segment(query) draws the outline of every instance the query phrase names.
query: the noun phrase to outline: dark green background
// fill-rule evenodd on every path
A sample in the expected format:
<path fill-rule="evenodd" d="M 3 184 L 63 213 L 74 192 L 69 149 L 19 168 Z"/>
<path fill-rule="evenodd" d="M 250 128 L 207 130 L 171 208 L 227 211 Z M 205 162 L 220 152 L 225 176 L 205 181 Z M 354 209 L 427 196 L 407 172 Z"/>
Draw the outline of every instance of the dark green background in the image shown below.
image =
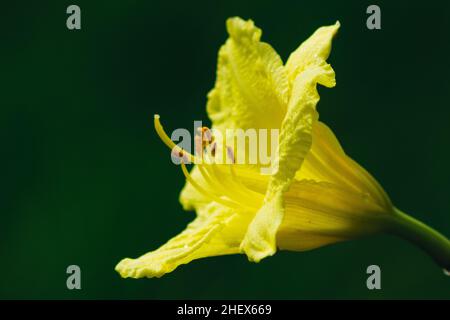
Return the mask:
<path fill-rule="evenodd" d="M 157 139 L 152 126 L 153 113 L 160 113 L 167 128 L 191 127 L 194 120 L 207 120 L 205 110 L 206 93 L 214 84 L 217 49 L 226 40 L 225 19 L 235 15 L 253 19 L 264 31 L 263 39 L 274 46 L 285 62 L 290 53 L 318 27 L 340 21 L 342 25 L 329 60 L 337 73 L 337 85 L 333 90 L 321 88 L 320 118 L 332 127 L 348 153 L 378 178 L 398 207 L 450 236 L 450 69 L 449 65 L 450 33 L 450 7 L 447 2 L 422 1 L 412 5 L 409 1 L 376 1 L 382 10 L 382 30 L 371 31 L 366 28 L 366 9 L 373 1 L 259 1 L 45 1 L 4 3 L 1 9 L 0 42 L 1 72 L 0 109 L 1 154 L 0 227 L 0 298 L 62 298 L 66 299 L 129 298 L 277 298 L 296 299 L 319 298 L 450 298 L 450 279 L 420 250 L 400 239 L 382 235 L 302 253 L 280 252 L 258 264 L 250 263 L 241 255 L 211 258 L 195 261 L 160 279 L 122 280 L 113 268 L 122 257 L 135 257 L 155 248 L 183 229 L 194 215 L 181 209 L 177 199 L 184 180 L 179 168 L 171 163 L 169 150 Z M 366 266 L 377 263 L 382 269 L 382 291 L 369 291 L 366 287 Z M 66 27 L 66 7 L 74 2 L 82 9 L 82 31 L 69 31 Z M 66 290 L 66 266 L 76 264 L 82 268 L 82 290 Z"/>

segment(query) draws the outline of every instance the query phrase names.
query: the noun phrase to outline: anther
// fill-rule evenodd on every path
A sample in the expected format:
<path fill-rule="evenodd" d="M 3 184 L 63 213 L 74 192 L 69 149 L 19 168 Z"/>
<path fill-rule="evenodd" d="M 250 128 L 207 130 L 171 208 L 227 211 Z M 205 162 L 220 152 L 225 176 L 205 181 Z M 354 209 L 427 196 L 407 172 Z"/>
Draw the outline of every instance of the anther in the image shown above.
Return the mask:
<path fill-rule="evenodd" d="M 229 158 L 230 158 L 233 164 L 235 163 L 235 160 L 234 153 L 231 147 L 227 146 L 226 148 L 227 150 L 227 154 Z"/>
<path fill-rule="evenodd" d="M 186 164 L 190 163 L 189 161 L 189 157 L 187 153 L 182 149 L 181 149 L 177 146 L 172 149 L 172 155 L 175 157 L 179 158 L 182 163 L 186 163 Z"/>
<path fill-rule="evenodd" d="M 213 142 L 210 149 L 211 155 L 213 157 L 215 157 L 216 151 L 216 142 Z"/>
<path fill-rule="evenodd" d="M 197 129 L 199 132 L 201 136 L 201 138 L 202 146 L 205 147 L 207 146 L 214 141 L 214 137 L 211 132 L 211 130 L 207 127 L 202 127 Z"/>

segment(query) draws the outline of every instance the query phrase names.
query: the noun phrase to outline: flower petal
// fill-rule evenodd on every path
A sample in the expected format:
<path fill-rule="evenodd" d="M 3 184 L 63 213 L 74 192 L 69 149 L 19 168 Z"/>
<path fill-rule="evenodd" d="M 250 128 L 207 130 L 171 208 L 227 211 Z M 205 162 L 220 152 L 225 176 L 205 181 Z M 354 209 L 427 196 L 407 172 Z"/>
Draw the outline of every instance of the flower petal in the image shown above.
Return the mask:
<path fill-rule="evenodd" d="M 318 121 L 313 128 L 313 134 L 311 151 L 308 154 L 301 168 L 296 175 L 296 180 L 309 179 L 317 181 L 325 181 L 337 184 L 345 187 L 356 192 L 363 193 L 373 198 L 374 202 L 389 209 L 392 205 L 387 195 L 375 179 L 361 166 L 346 155 L 336 137 L 330 128 L 322 122 Z"/>
<path fill-rule="evenodd" d="M 331 49 L 332 38 L 335 36 L 341 24 L 337 21 L 334 25 L 321 27 L 319 28 L 290 55 L 285 67 L 290 82 L 292 85 L 297 76 L 311 66 L 316 66 L 321 64 L 328 59 Z"/>
<path fill-rule="evenodd" d="M 213 123 L 213 127 L 217 129 L 248 128 L 279 128 L 285 113 L 288 100 L 288 93 L 289 87 L 287 77 L 281 59 L 272 47 L 268 44 L 260 41 L 261 31 L 251 20 L 245 21 L 236 17 L 227 20 L 227 29 L 230 37 L 221 48 L 218 57 L 217 77 L 215 87 L 208 95 L 207 112 Z"/>
<path fill-rule="evenodd" d="M 300 251 L 310 250 L 328 244 L 378 232 L 382 226 L 382 216 L 386 214 L 386 210 L 372 201 L 368 195 L 333 183 L 303 180 L 294 182 L 288 192 L 284 194 L 285 212 L 283 221 L 279 228 L 277 235 L 277 244 L 280 249 Z"/>
<path fill-rule="evenodd" d="M 316 105 L 320 98 L 316 87 L 318 83 L 331 88 L 335 85 L 335 72 L 325 60 L 329 52 L 316 45 L 309 46 L 308 42 L 315 41 L 314 35 L 304 44 L 305 50 L 301 49 L 299 56 L 310 57 L 316 57 L 310 63 L 306 63 L 304 68 L 298 63 L 300 72 L 292 84 L 292 93 L 286 115 L 283 121 L 279 140 L 278 153 L 274 168 L 275 173 L 271 176 L 265 198 L 265 203 L 256 215 L 249 227 L 246 235 L 241 245 L 241 249 L 246 253 L 249 259 L 257 262 L 266 256 L 273 255 L 276 251 L 276 233 L 282 221 L 284 213 L 283 194 L 289 189 L 290 185 L 301 166 L 311 147 L 313 127 L 318 118 L 316 110 Z M 310 47 L 319 51 L 315 55 L 306 49 Z M 328 33 L 335 34 L 335 29 L 328 27 Z M 331 42 L 332 36 L 327 37 L 321 36 L 320 38 L 326 38 Z M 331 47 L 330 43 L 324 47 Z M 306 54 L 300 54 L 303 50 Z"/>
<path fill-rule="evenodd" d="M 215 203 L 214 202 L 197 210 L 208 212 L 199 212 L 198 217 L 181 233 L 156 250 L 148 253 L 136 259 L 125 258 L 115 267 L 121 276 L 125 278 L 160 277 L 167 273 L 171 272 L 181 264 L 186 264 L 195 259 L 206 257 L 238 253 L 240 242 L 245 232 L 245 227 L 249 221 L 245 221 L 246 217 L 241 217 L 233 213 L 230 209 Z"/>

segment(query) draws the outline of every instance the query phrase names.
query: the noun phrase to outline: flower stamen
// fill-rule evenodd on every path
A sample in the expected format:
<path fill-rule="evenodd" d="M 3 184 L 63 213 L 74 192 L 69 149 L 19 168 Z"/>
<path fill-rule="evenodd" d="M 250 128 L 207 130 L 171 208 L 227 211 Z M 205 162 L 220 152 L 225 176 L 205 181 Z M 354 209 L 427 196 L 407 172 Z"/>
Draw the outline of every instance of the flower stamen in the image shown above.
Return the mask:
<path fill-rule="evenodd" d="M 189 173 L 183 161 L 181 161 L 181 165 L 182 171 L 188 182 L 198 191 L 202 194 L 210 198 L 214 201 L 221 204 L 231 208 L 237 209 L 241 208 L 239 204 L 229 200 L 221 198 L 212 193 L 207 191 L 200 186 L 192 177 Z"/>
<path fill-rule="evenodd" d="M 227 165 L 230 169 L 230 175 L 225 174 L 219 170 L 217 165 L 214 160 L 217 147 L 214 137 L 208 127 L 202 127 L 198 129 L 202 136 L 195 135 L 195 139 L 196 157 L 174 143 L 165 132 L 161 124 L 159 115 L 155 115 L 154 120 L 154 125 L 158 135 L 161 139 L 172 151 L 172 155 L 180 159 L 181 169 L 188 182 L 203 195 L 219 203 L 228 207 L 241 210 L 246 209 L 254 210 L 260 206 L 263 198 L 262 196 L 244 186 L 238 179 L 232 168 L 235 162 L 234 154 L 232 148 L 228 146 L 226 148 L 227 157 L 231 160 L 232 164 Z M 207 186 L 205 190 L 189 173 L 186 166 L 189 163 L 196 163 L 203 178 Z M 204 152 L 208 147 L 210 152 Z M 254 196 L 257 196 L 255 201 Z"/>
<path fill-rule="evenodd" d="M 154 126 L 157 133 L 160 138 L 172 151 L 174 155 L 178 155 L 179 157 L 180 152 L 182 153 L 183 157 L 187 157 L 191 163 L 193 162 L 195 163 L 199 161 L 199 159 L 193 155 L 188 152 L 187 152 L 173 142 L 169 137 L 163 128 L 160 122 L 160 117 L 157 113 L 154 116 Z"/>

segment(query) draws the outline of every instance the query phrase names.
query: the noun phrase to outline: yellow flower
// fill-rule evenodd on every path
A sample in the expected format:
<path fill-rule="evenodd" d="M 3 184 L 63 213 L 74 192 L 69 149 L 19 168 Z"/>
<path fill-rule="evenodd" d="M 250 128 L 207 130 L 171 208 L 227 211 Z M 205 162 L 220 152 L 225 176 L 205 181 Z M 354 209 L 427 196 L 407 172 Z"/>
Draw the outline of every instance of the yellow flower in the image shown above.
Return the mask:
<path fill-rule="evenodd" d="M 196 210 L 197 216 L 184 231 L 159 248 L 136 259 L 124 259 L 115 267 L 122 277 L 159 277 L 192 260 L 205 257 L 241 253 L 245 253 L 250 260 L 257 262 L 281 249 L 302 251 L 383 231 L 406 230 L 396 226 L 407 225 L 413 229 L 418 222 L 405 223 L 404 215 L 394 208 L 385 192 L 371 175 L 345 154 L 332 131 L 318 119 L 316 105 L 319 100 L 317 83 L 330 88 L 335 86 L 335 72 L 326 61 L 330 53 L 332 40 L 340 26 L 339 22 L 333 25 L 320 28 L 291 54 L 285 65 L 270 45 L 260 41 L 261 31 L 251 20 L 245 21 L 239 18 L 229 18 L 227 22 L 228 39 L 219 52 L 216 84 L 208 96 L 207 112 L 212 122 L 212 131 L 223 132 L 227 129 L 280 129 L 278 144 L 272 165 L 275 169 L 271 175 L 261 174 L 261 165 L 219 164 L 213 161 L 197 163 L 189 174 L 186 165 L 189 161 L 196 162 L 197 157 L 177 147 L 165 133 L 159 121 L 159 116 L 155 116 L 155 128 L 162 140 L 182 158 L 181 168 L 188 181 L 179 198 L 184 210 Z M 213 145 L 210 140 L 202 145 L 206 157 L 213 158 L 225 152 L 232 158 L 246 151 L 217 141 Z M 442 249 L 448 253 L 448 240 L 439 235 Z M 448 256 L 443 263 L 448 264 Z"/>

